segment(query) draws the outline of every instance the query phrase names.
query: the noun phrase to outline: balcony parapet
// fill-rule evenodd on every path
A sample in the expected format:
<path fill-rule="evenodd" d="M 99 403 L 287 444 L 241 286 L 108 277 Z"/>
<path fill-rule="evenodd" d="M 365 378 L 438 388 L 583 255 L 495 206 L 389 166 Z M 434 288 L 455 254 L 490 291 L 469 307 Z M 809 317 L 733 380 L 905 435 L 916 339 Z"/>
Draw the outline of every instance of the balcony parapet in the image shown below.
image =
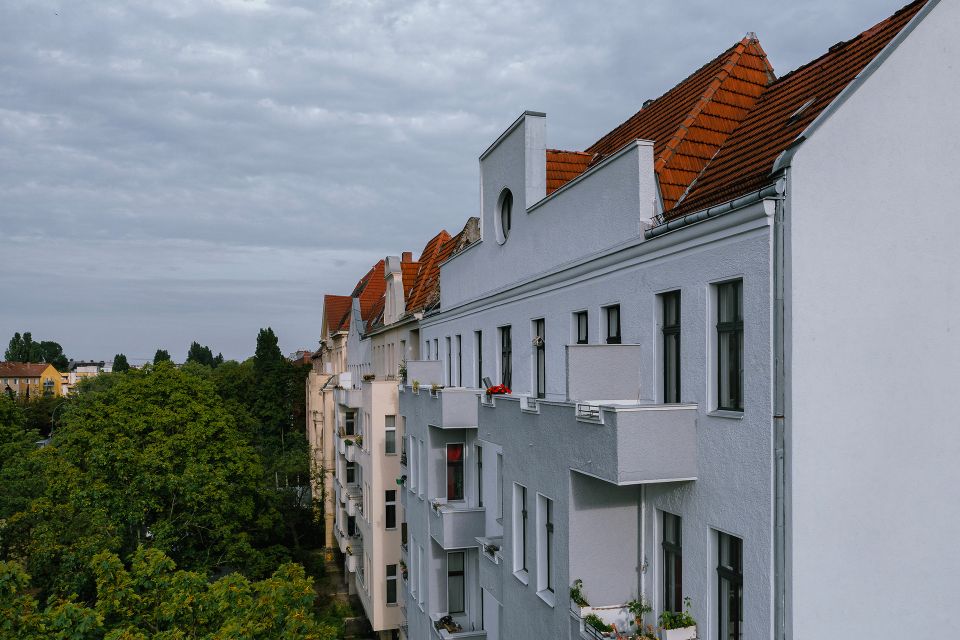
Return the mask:
<path fill-rule="evenodd" d="M 596 606 L 578 607 L 571 602 L 570 614 L 579 625 L 579 637 L 584 640 L 607 640 L 613 636 L 609 634 L 605 635 L 585 622 L 585 618 L 591 614 L 596 615 L 606 624 L 614 624 L 620 632 L 631 629 L 633 622 L 633 617 L 626 604 L 603 606 Z"/>
<path fill-rule="evenodd" d="M 335 389 L 334 397 L 337 404 L 352 409 L 358 409 L 362 407 L 362 389 L 344 387 Z"/>
<path fill-rule="evenodd" d="M 484 520 L 485 508 L 468 507 L 461 503 L 448 503 L 441 499 L 434 499 L 431 504 L 430 529 L 431 536 L 444 550 L 468 548 L 476 546 L 476 538 L 484 534 L 485 524 Z"/>
<path fill-rule="evenodd" d="M 528 422 L 534 429 L 548 425 L 556 438 L 555 451 L 571 469 L 618 485 L 696 480 L 698 471 L 697 426 L 698 407 L 694 404 L 660 404 L 631 401 L 563 401 L 537 400 L 537 413 L 522 409 L 524 400 L 517 396 L 499 395 L 489 398 L 481 404 L 481 411 L 506 412 L 483 419 L 484 424 L 518 426 Z"/>
<path fill-rule="evenodd" d="M 421 388 L 418 393 L 412 393 L 401 399 L 401 403 L 415 412 L 415 418 L 419 423 L 442 429 L 476 429 L 478 424 L 478 396 L 481 392 L 477 389 L 461 387 L 448 387 L 426 390 Z"/>
<path fill-rule="evenodd" d="M 453 630 L 439 626 L 439 621 L 449 614 L 445 613 L 430 613 L 431 628 L 433 629 L 434 637 L 444 640 L 485 640 L 487 635 L 485 630 L 465 629 L 461 628 L 458 632 Z"/>
<path fill-rule="evenodd" d="M 503 538 L 499 537 L 490 538 L 477 536 L 476 540 L 479 545 L 481 559 L 479 563 L 479 585 L 499 601 L 503 602 L 503 572 L 504 568 L 502 552 Z"/>

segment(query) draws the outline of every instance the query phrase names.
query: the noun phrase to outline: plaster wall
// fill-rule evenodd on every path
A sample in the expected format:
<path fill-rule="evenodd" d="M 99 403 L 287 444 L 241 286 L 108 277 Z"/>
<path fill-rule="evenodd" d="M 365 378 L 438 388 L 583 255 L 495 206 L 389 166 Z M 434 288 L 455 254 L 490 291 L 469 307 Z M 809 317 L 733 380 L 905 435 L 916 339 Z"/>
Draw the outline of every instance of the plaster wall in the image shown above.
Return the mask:
<path fill-rule="evenodd" d="M 960 441 L 951 399 L 956 396 L 960 353 L 960 273 L 958 255 L 960 185 L 955 169 L 960 152 L 960 120 L 955 116 L 960 90 L 960 42 L 955 25 L 960 24 L 960 3 L 936 2 L 930 12 L 862 85 L 801 145 L 791 165 L 787 217 L 787 419 L 790 510 L 791 637 L 872 637 L 891 636 L 891 624 L 905 623 L 912 637 L 940 637 L 955 625 L 956 577 L 960 572 L 960 506 L 955 497 L 960 478 Z"/>
<path fill-rule="evenodd" d="M 697 481 L 647 485 L 644 550 L 647 573 L 636 575 L 637 562 L 623 570 L 629 581 L 617 587 L 624 595 L 631 584 L 644 589 L 659 611 L 662 605 L 658 583 L 660 555 L 654 534 L 660 509 L 682 516 L 684 531 L 684 591 L 693 598 L 692 612 L 700 624 L 701 638 L 716 635 L 712 619 L 716 605 L 714 541 L 717 529 L 743 538 L 746 637 L 768 637 L 772 629 L 771 352 L 770 205 L 763 204 L 645 242 L 637 241 L 554 270 L 502 292 L 446 308 L 421 323 L 421 340 L 438 339 L 442 346 L 445 336 L 483 331 L 485 374 L 498 381 L 495 365 L 499 359 L 498 326 L 513 326 L 513 393 L 529 394 L 533 387 L 532 320 L 546 319 L 547 402 L 566 399 L 566 346 L 574 342 L 574 311 L 588 311 L 590 343 L 603 341 L 602 307 L 620 304 L 623 342 L 641 345 L 639 384 L 642 398 L 661 398 L 659 293 L 680 289 L 682 296 L 681 400 L 697 405 L 696 436 Z M 503 522 L 505 571 L 501 624 L 516 637 L 542 637 L 546 632 L 563 633 L 570 627 L 566 589 L 562 587 L 553 606 L 535 593 L 534 572 L 528 585 L 512 575 L 511 502 L 513 482 L 527 486 L 532 501 L 538 491 L 556 500 L 557 544 L 574 554 L 583 550 L 567 540 L 571 504 L 573 452 L 584 449 L 583 431 L 565 430 L 540 415 L 519 410 L 519 399 L 496 398 L 497 408 L 480 407 L 478 438 L 501 447 L 504 454 L 503 482 L 505 495 Z M 745 412 L 737 415 L 716 411 L 714 283 L 741 277 L 744 283 Z M 566 556 L 558 558 L 557 583 L 565 586 L 574 578 Z M 464 371 L 474 368 L 476 354 L 465 348 Z M 635 521 L 626 540 L 640 535 L 640 522 Z M 586 584 L 587 591 L 604 588 L 599 584 Z M 469 277 L 483 279 L 483 269 Z M 630 509 L 640 514 L 639 501 Z"/>
<path fill-rule="evenodd" d="M 481 185 L 481 241 L 447 261 L 441 268 L 441 308 L 446 308 L 551 268 L 641 235 L 642 227 L 655 213 L 656 189 L 653 168 L 653 142 L 637 141 L 580 178 L 578 182 L 554 193 L 545 200 L 545 117 L 525 115 L 514 129 L 480 161 Z M 505 242 L 500 227 L 500 194 L 508 188 L 513 195 L 512 227 Z"/>

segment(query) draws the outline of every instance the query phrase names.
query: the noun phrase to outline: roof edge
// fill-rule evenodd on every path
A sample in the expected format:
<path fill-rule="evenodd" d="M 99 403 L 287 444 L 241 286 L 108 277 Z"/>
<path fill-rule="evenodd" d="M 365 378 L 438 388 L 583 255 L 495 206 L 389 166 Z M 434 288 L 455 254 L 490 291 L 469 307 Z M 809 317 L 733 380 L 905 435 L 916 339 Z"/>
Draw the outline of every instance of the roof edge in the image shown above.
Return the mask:
<path fill-rule="evenodd" d="M 869 61 L 866 65 L 792 142 L 779 154 L 773 165 L 770 176 L 776 175 L 791 165 L 793 158 L 804 142 L 820 128 L 829 117 L 833 115 L 880 66 L 899 46 L 925 17 L 939 4 L 941 0 L 927 0 L 926 4 L 918 10 L 917 14 L 901 29 L 873 59 Z"/>
<path fill-rule="evenodd" d="M 479 160 L 484 160 L 507 136 L 514 131 L 527 116 L 546 118 L 546 113 L 536 111 L 524 110 L 518 118 L 501 133 L 496 140 L 483 151 L 479 156 Z"/>

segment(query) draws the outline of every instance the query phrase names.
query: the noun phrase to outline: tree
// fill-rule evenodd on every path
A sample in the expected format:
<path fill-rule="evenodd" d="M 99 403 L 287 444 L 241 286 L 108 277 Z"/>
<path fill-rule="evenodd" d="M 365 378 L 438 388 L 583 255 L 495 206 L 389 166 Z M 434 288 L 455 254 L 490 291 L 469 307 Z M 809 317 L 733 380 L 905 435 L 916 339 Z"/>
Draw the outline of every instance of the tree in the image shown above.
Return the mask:
<path fill-rule="evenodd" d="M 291 365 L 283 356 L 278 345 L 278 339 L 270 327 L 259 330 L 253 363 L 254 387 L 255 391 L 253 413 L 260 422 L 267 436 L 280 437 L 290 424 L 290 389 L 289 370 Z"/>
<path fill-rule="evenodd" d="M 112 384 L 81 392 L 64 415 L 51 445 L 42 450 L 45 492 L 25 510 L 12 516 L 2 530 L 1 551 L 27 560 L 27 567 L 45 593 L 90 595 L 93 581 L 83 565 L 97 551 L 108 550 L 126 558 L 142 543 L 161 549 L 186 568 L 204 571 L 237 566 L 255 577 L 277 565 L 252 543 L 274 514 L 262 508 L 262 478 L 264 473 L 260 458 L 238 429 L 236 418 L 225 407 L 209 380 L 163 362 L 150 370 L 132 370 L 124 376 L 110 376 Z"/>
<path fill-rule="evenodd" d="M 122 373 L 129 371 L 130 369 L 126 356 L 122 353 L 118 353 L 118 354 L 114 356 L 112 368 L 113 372 Z"/>
<path fill-rule="evenodd" d="M 35 450 L 40 436 L 37 430 L 29 428 L 26 416 L 17 402 L 4 394 L 0 394 L 0 522 L 26 507 L 38 491 L 39 486 L 38 479 L 28 462 Z"/>
<path fill-rule="evenodd" d="M 165 361 L 171 361 L 171 358 L 167 350 L 161 349 L 157 349 L 154 356 L 153 363 L 155 365 Z"/>
<path fill-rule="evenodd" d="M 16 562 L 0 562 L 0 626 L 11 638 L 68 638 L 79 640 L 108 638 L 131 640 L 146 640 L 150 638 L 190 638 L 210 640 L 225 638 L 308 640 L 335 640 L 340 629 L 318 620 L 313 611 L 314 591 L 312 581 L 298 565 L 283 564 L 267 579 L 255 583 L 238 574 L 232 574 L 210 583 L 203 574 L 178 569 L 173 561 L 159 550 L 139 547 L 133 555 L 128 568 L 115 553 L 103 552 L 92 558 L 88 568 L 95 575 L 96 596 L 89 605 L 70 598 L 55 600 L 43 609 L 29 591 L 30 576 Z"/>
<path fill-rule="evenodd" d="M 194 362 L 215 368 L 224 361 L 222 354 L 218 354 L 218 356 L 214 357 L 211 350 L 208 346 L 200 345 L 197 341 L 192 342 L 187 355 L 186 362 Z"/>
<path fill-rule="evenodd" d="M 26 332 L 22 335 L 18 332 L 11 338 L 4 356 L 6 361 L 41 363 L 47 363 L 51 364 L 60 371 L 65 371 L 70 364 L 60 344 L 53 341 L 34 342 L 31 332 Z"/>

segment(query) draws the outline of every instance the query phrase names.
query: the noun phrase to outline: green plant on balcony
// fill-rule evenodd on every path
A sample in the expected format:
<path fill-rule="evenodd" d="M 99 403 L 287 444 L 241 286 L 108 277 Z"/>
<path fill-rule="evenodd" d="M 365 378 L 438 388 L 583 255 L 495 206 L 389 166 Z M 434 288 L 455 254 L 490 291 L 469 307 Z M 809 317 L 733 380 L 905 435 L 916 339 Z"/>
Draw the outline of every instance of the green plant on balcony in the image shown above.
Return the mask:
<path fill-rule="evenodd" d="M 368 381 L 366 382 L 374 381 L 376 378 L 375 374 L 369 373 L 371 374 L 367 374 L 363 375 L 363 381 Z"/>
<path fill-rule="evenodd" d="M 579 607 L 589 607 L 590 605 L 583 593 L 583 580 L 579 578 L 573 581 L 573 585 L 570 589 L 570 600 Z"/>
<path fill-rule="evenodd" d="M 363 437 L 362 435 L 358 435 L 355 437 L 355 441 L 358 447 L 362 447 L 363 443 Z"/>
<path fill-rule="evenodd" d="M 433 383 L 430 388 L 432 395 L 436 395 L 439 390 L 443 389 L 443 386 L 439 384 L 435 383 Z"/>
<path fill-rule="evenodd" d="M 696 626 L 696 622 L 690 613 L 691 601 L 690 597 L 684 597 L 684 611 L 678 612 L 665 611 L 661 613 L 659 619 L 661 627 L 666 630 L 681 629 Z"/>
<path fill-rule="evenodd" d="M 396 484 L 401 486 L 405 484 L 407 477 L 406 475 L 400 475 L 396 480 Z"/>
<path fill-rule="evenodd" d="M 605 623 L 597 614 L 589 613 L 584 618 L 584 623 L 602 633 L 608 633 L 613 631 L 612 625 Z"/>
<path fill-rule="evenodd" d="M 635 623 L 639 629 L 643 623 L 643 617 L 647 614 L 653 611 L 652 607 L 645 599 L 643 595 L 642 595 L 637 599 L 632 600 L 627 603 L 627 609 L 634 617 Z"/>
<path fill-rule="evenodd" d="M 407 367 L 406 360 L 402 360 L 398 368 L 398 376 L 402 382 L 406 382 L 407 374 Z"/>
<path fill-rule="evenodd" d="M 353 440 L 349 439 L 344 439 L 343 443 L 344 443 L 345 446 L 353 446 L 354 442 Z"/>
<path fill-rule="evenodd" d="M 418 380 L 413 380 L 412 383 L 412 388 L 414 392 L 415 393 L 419 393 L 420 383 Z"/>

